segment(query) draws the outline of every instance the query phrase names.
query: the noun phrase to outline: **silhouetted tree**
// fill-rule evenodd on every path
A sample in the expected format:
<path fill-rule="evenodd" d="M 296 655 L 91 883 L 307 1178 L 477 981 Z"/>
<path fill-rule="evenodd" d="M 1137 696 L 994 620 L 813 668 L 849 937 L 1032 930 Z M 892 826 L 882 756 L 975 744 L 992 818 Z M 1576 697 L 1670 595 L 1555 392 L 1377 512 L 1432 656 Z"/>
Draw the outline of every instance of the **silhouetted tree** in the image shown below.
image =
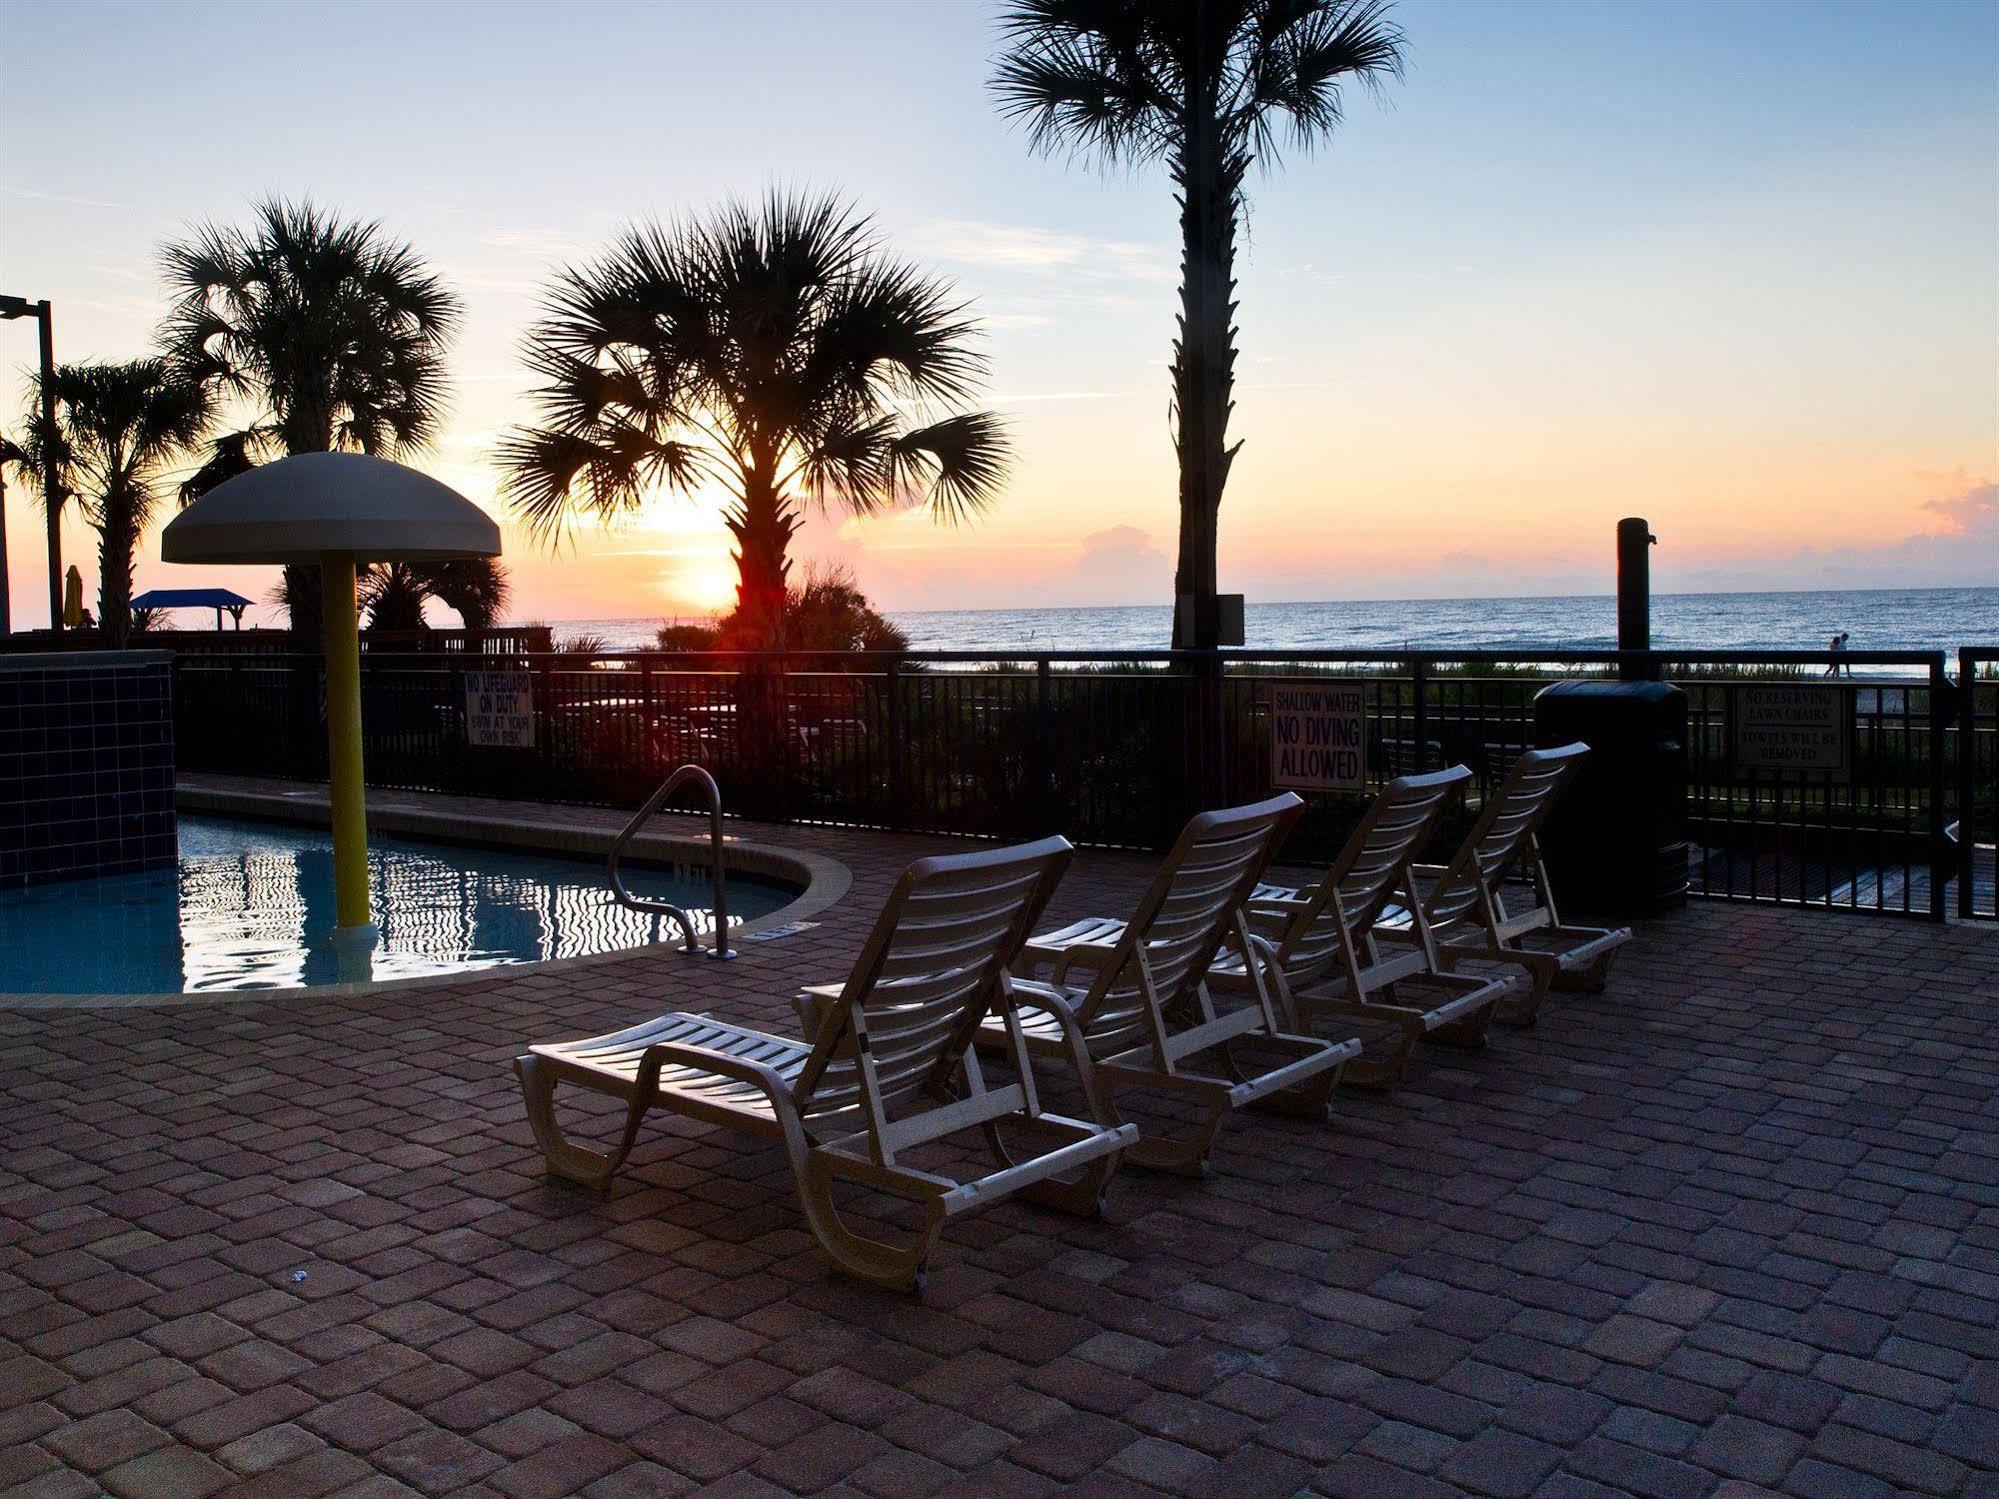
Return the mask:
<path fill-rule="evenodd" d="M 41 422 L 40 376 L 33 383 L 26 444 L 15 450 L 19 463 L 40 478 L 53 466 L 61 495 L 74 502 L 99 539 L 99 624 L 109 640 L 122 643 L 132 628 L 131 607 L 134 559 L 140 537 L 162 503 L 167 468 L 198 440 L 210 417 L 209 397 L 197 382 L 180 377 L 162 358 L 146 358 L 126 362 L 62 364 L 51 371 L 55 424 L 52 431 Z"/>
<path fill-rule="evenodd" d="M 167 282 L 177 299 L 160 333 L 175 366 L 218 396 L 235 398 L 249 407 L 249 425 L 218 438 L 211 458 L 182 491 L 183 504 L 267 457 L 345 449 L 401 459 L 434 440 L 446 404 L 445 351 L 460 319 L 461 304 L 407 244 L 387 238 L 378 224 L 341 219 L 313 204 L 272 198 L 256 203 L 248 229 L 207 224 L 162 251 Z M 314 568 L 287 566 L 283 597 L 294 605 L 317 604 L 318 586 Z M 291 627 L 310 636 L 319 629 L 316 607 L 292 610 Z"/>
<path fill-rule="evenodd" d="M 369 629 L 415 631 L 422 628 L 424 603 L 433 599 L 456 612 L 467 629 L 488 629 L 502 617 L 510 590 L 505 571 L 496 557 L 474 557 L 433 561 L 401 561 L 372 564 L 363 570 L 359 582 L 359 600 Z"/>
<path fill-rule="evenodd" d="M 1180 471 L 1180 526 L 1176 591 L 1197 601 L 1191 630 L 1176 617 L 1174 645 L 1207 649 L 1218 642 L 1216 551 L 1219 503 L 1238 444 L 1227 444 L 1235 355 L 1233 256 L 1247 173 L 1254 162 L 1275 163 L 1281 129 L 1302 150 L 1327 137 L 1342 118 L 1341 84 L 1350 79 L 1372 84 L 1400 73 L 1402 37 L 1381 0 L 1017 0 L 1001 21 L 1010 47 L 993 82 L 1005 112 L 1028 124 L 1036 150 L 1071 149 L 1109 163 L 1166 161 L 1181 207 L 1182 251 L 1181 309 L 1173 365 L 1173 406 Z"/>
<path fill-rule="evenodd" d="M 505 490 L 518 516 L 541 537 L 554 540 L 577 511 L 611 519 L 634 512 L 659 488 L 685 490 L 712 474 L 729 488 L 724 520 L 735 540 L 739 578 L 736 618 L 767 644 L 778 637 L 789 567 L 788 549 L 806 502 L 835 503 L 861 515 L 914 502 L 955 520 L 993 499 L 1006 472 L 1006 444 L 997 418 L 989 413 L 937 414 L 968 399 L 986 365 L 973 345 L 974 327 L 945 285 L 886 255 L 868 221 L 834 199 L 773 195 L 755 207 L 734 203 L 704 219 L 631 227 L 601 261 L 563 272 L 528 343 L 527 360 L 539 378 L 540 423 L 504 442 Z"/>

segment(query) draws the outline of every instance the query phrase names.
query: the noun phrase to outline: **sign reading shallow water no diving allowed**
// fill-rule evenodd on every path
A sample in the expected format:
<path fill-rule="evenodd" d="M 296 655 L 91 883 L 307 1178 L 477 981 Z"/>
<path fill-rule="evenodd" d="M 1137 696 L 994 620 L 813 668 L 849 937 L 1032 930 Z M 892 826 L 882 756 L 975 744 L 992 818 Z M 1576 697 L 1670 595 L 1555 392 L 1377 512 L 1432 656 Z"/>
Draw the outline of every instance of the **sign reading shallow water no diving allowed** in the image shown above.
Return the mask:
<path fill-rule="evenodd" d="M 474 671 L 465 673 L 466 707 L 466 735 L 468 744 L 477 747 L 533 748 L 535 735 L 531 673 L 523 671 Z"/>
<path fill-rule="evenodd" d="M 1272 735 L 1271 783 L 1273 788 L 1306 791 L 1361 791 L 1366 789 L 1365 698 L 1362 684 L 1331 681 L 1281 680 L 1271 685 L 1270 708 Z"/>

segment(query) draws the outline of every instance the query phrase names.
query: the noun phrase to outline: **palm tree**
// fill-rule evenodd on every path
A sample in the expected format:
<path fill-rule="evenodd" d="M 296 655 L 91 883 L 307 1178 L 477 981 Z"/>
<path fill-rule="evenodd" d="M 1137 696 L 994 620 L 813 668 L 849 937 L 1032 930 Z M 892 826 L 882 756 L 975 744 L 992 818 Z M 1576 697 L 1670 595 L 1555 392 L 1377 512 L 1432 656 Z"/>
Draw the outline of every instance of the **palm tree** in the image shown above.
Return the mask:
<path fill-rule="evenodd" d="M 377 563 L 363 569 L 359 582 L 359 598 L 369 629 L 415 631 L 423 628 L 423 606 L 433 599 L 458 613 L 465 628 L 474 630 L 492 627 L 503 614 L 510 590 L 504 569 L 494 557 L 477 557 L 424 562 L 416 561 Z"/>
<path fill-rule="evenodd" d="M 1302 150 L 1327 137 L 1342 119 L 1341 84 L 1352 79 L 1371 85 L 1400 74 L 1402 37 L 1383 0 L 1015 0 L 1001 22 L 1011 49 L 1000 64 L 993 84 L 1005 113 L 1028 124 L 1035 150 L 1071 149 L 1112 164 L 1166 161 L 1181 207 L 1182 253 L 1181 308 L 1173 368 L 1175 439 L 1180 464 L 1180 529 L 1176 592 L 1196 600 L 1192 619 L 1175 618 L 1174 645 L 1207 649 L 1219 643 L 1216 550 L 1219 503 L 1238 444 L 1227 445 L 1235 350 L 1233 258 L 1248 169 L 1277 162 L 1280 129 Z"/>
<path fill-rule="evenodd" d="M 265 457 L 338 449 L 402 458 L 433 441 L 445 410 L 445 351 L 460 319 L 461 305 L 408 244 L 388 239 L 378 224 L 341 219 L 313 204 L 272 198 L 256 203 L 249 229 L 207 224 L 162 251 L 167 282 L 176 299 L 160 335 L 177 368 L 218 394 L 246 404 L 250 424 L 217 440 L 215 454 L 182 492 L 183 504 Z M 318 599 L 317 581 L 309 568 L 287 567 L 284 593 L 295 605 Z M 317 610 L 294 608 L 291 626 L 308 633 L 317 628 Z"/>
<path fill-rule="evenodd" d="M 860 515 L 915 502 L 950 520 L 989 504 L 1006 474 L 1006 445 L 998 418 L 986 412 L 939 414 L 966 401 L 986 366 L 973 344 L 974 327 L 945 285 L 886 255 L 869 223 L 836 199 L 772 195 L 756 207 L 732 203 L 704 220 L 630 227 L 601 261 L 562 273 L 528 342 L 527 360 L 542 382 L 536 394 L 541 421 L 503 444 L 506 491 L 519 517 L 544 540 L 557 540 L 575 510 L 611 520 L 636 512 L 655 488 L 685 490 L 712 474 L 729 488 L 724 520 L 734 539 L 739 576 L 737 617 L 766 643 L 777 638 L 787 587 L 789 545 L 805 503 L 837 503 Z"/>
<path fill-rule="evenodd" d="M 424 605 L 433 599 L 458 613 L 466 629 L 488 629 L 502 617 L 511 589 L 503 567 L 496 558 L 466 558 L 431 561 L 380 562 L 361 565 L 357 573 L 358 606 L 366 628 L 410 632 L 422 630 Z M 302 597 L 292 595 L 293 580 L 287 575 L 273 590 L 270 601 L 296 619 L 319 609 L 320 597 L 315 578 L 308 593 Z"/>
<path fill-rule="evenodd" d="M 41 421 L 40 376 L 36 377 L 25 448 L 9 448 L 39 478 L 52 467 L 62 494 L 75 500 L 99 539 L 99 624 L 109 640 L 121 644 L 130 631 L 134 555 L 140 538 L 162 500 L 166 468 L 198 440 L 210 418 L 210 398 L 198 383 L 181 377 L 160 357 L 117 363 L 59 364 L 50 374 L 56 424 L 52 430 Z"/>

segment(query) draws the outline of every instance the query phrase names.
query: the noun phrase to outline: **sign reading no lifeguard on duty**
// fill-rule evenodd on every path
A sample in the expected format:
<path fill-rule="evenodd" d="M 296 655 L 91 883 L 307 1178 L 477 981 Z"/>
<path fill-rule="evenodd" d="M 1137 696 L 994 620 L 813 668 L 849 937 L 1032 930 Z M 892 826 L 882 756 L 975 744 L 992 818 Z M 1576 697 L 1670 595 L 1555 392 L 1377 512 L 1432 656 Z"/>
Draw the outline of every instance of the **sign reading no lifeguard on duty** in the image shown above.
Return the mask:
<path fill-rule="evenodd" d="M 1273 788 L 1306 791 L 1362 791 L 1366 789 L 1365 698 L 1362 684 L 1300 680 L 1273 682 L 1269 693 L 1272 736 L 1271 784 Z"/>
<path fill-rule="evenodd" d="M 467 744 L 478 747 L 532 748 L 535 740 L 531 673 L 522 671 L 474 671 L 465 675 Z"/>

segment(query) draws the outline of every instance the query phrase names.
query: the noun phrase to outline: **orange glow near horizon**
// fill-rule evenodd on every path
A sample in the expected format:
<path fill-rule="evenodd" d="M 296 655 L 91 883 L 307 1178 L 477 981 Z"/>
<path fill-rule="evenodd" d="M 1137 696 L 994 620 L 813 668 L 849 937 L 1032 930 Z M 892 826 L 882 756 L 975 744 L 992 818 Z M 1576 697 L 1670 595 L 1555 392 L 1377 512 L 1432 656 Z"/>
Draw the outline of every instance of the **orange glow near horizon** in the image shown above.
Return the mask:
<path fill-rule="evenodd" d="M 1221 585 L 1261 602 L 1609 592 L 1615 520 L 1644 514 L 1660 538 L 1653 579 L 1662 592 L 1999 584 L 1999 266 L 1991 153 L 1999 52 L 1979 7 L 1875 7 L 1813 23 L 1782 7 L 1748 8 L 1732 21 L 1728 69 L 1678 5 L 1456 7 L 1403 0 L 1412 66 L 1381 110 L 1356 98 L 1330 147 L 1257 177 L 1238 253 L 1240 354 L 1230 439 L 1242 441 L 1221 509 Z M 1017 453 L 1002 499 L 973 525 L 940 528 L 923 515 L 807 515 L 793 566 L 840 565 L 887 611 L 1169 603 L 1177 523 L 1169 380 L 1178 274 L 1175 206 L 1163 171 L 1092 173 L 1035 157 L 991 107 L 987 8 L 853 3 L 791 8 L 778 28 L 759 7 L 575 7 L 552 29 L 528 6 L 467 29 L 453 7 L 410 7 L 397 67 L 441 89 L 405 110 L 352 110 L 353 69 L 297 66 L 310 8 L 244 32 L 211 8 L 133 9 L 109 30 L 56 5 L 10 11 L 10 75 L 0 234 L 8 291 L 52 299 L 59 358 L 129 359 L 148 349 L 163 310 L 159 248 L 202 219 L 237 223 L 257 190 L 307 194 L 404 239 L 465 301 L 444 428 L 418 464 L 497 514 L 496 444 L 532 411 L 520 342 L 558 268 L 588 260 L 630 220 L 697 212 L 775 182 L 850 193 L 894 253 L 949 281 L 981 325 L 991 378 L 977 401 L 1006 418 Z M 555 553 L 505 527 L 514 620 L 702 619 L 733 603 L 735 571 L 714 493 L 658 496 L 621 527 L 583 522 Z M 9 473 L 5 514 L 15 624 L 40 626 L 46 598 L 39 504 Z M 139 549 L 136 588 L 220 584 L 262 599 L 273 571 L 163 567 L 154 528 Z M 21 322 L 0 324 L 0 430 L 16 433 L 35 337 Z M 760 57 L 754 99 L 733 71 L 689 67 L 659 110 L 653 61 L 743 52 Z M 226 93 L 175 87 L 211 61 L 220 38 L 238 62 Z M 63 543 L 96 603 L 96 539 L 72 516 Z M 206 144 L 170 157 L 129 148 L 151 137 Z M 415 139 L 424 143 L 422 172 L 382 173 Z M 614 63 L 643 69 L 644 89 L 606 84 Z M 336 142 L 302 123 L 339 115 L 349 126 Z M 520 109 L 522 97 L 593 107 Z"/>

